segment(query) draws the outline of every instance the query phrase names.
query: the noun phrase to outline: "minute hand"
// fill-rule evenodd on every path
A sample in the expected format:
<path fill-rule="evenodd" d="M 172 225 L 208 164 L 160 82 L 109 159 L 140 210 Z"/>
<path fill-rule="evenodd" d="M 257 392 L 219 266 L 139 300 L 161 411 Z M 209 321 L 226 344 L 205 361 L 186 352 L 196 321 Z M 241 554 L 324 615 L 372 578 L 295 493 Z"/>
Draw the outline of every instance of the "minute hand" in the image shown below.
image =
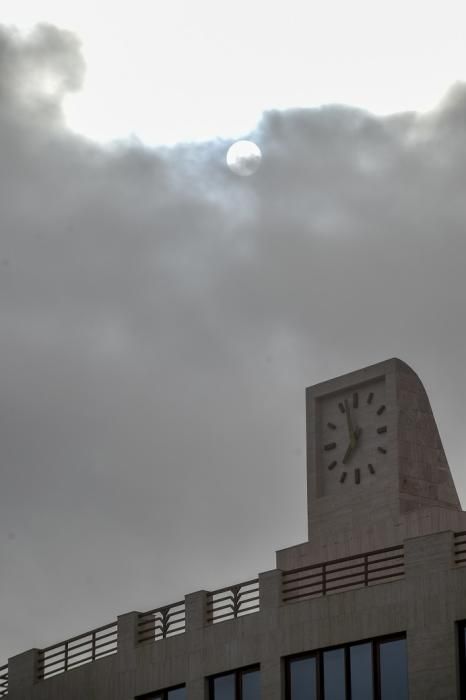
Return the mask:
<path fill-rule="evenodd" d="M 344 403 L 348 429 L 349 435 L 351 442 L 353 442 L 354 438 L 354 433 L 348 401 L 345 399 Z"/>

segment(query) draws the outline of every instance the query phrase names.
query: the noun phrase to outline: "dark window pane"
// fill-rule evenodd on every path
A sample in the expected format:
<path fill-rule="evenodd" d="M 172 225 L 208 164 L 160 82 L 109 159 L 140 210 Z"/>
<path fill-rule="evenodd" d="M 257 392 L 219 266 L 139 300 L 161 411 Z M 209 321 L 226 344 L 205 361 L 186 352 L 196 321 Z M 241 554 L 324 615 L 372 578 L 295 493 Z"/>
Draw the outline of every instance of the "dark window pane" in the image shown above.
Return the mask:
<path fill-rule="evenodd" d="M 380 656 L 381 696 L 381 700 L 408 700 L 408 684 L 407 663 L 406 640 L 402 639 L 389 642 L 381 643 L 379 648 Z"/>
<path fill-rule="evenodd" d="M 184 687 L 180 688 L 168 691 L 168 700 L 186 700 L 187 696 L 186 693 L 186 689 L 187 688 Z"/>
<path fill-rule="evenodd" d="M 373 700 L 373 676 L 372 653 L 372 645 L 369 643 L 355 645 L 350 647 L 351 690 L 351 696 L 357 700 Z"/>
<path fill-rule="evenodd" d="M 260 672 L 258 670 L 254 671 L 247 672 L 242 675 L 242 700 L 260 700 Z"/>
<path fill-rule="evenodd" d="M 345 666 L 344 649 L 336 649 L 330 651 L 324 652 L 323 656 L 324 664 L 324 694 L 325 700 L 345 700 L 346 696 L 345 677 Z"/>
<path fill-rule="evenodd" d="M 289 665 L 290 677 L 290 700 L 316 700 L 316 661 L 314 657 L 292 660 Z"/>
<path fill-rule="evenodd" d="M 214 694 L 213 700 L 235 700 L 235 676 L 236 675 L 232 674 L 227 675 L 215 678 L 213 682 Z"/>

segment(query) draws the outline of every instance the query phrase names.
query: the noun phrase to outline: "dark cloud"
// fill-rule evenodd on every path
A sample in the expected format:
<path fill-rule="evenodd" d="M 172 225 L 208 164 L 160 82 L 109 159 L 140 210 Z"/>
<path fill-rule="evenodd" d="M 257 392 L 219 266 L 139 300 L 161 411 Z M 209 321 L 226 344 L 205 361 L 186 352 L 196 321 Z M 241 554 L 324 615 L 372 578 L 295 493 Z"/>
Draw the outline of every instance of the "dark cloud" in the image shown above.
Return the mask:
<path fill-rule="evenodd" d="M 460 492 L 465 492 L 463 418 L 466 390 L 463 350 L 466 341 L 464 264 L 466 87 L 456 84 L 434 112 L 380 118 L 343 106 L 266 113 L 251 138 L 259 143 L 264 155 L 261 169 L 251 178 L 236 178 L 223 164 L 229 141 L 152 149 L 131 142 L 101 148 L 65 131 L 60 103 L 67 90 L 79 88 L 83 67 L 75 37 L 51 27 L 42 27 L 26 39 L 5 28 L 0 34 L 0 429 L 1 461 L 0 520 L 0 658 L 81 632 L 130 609 L 148 609 L 201 587 L 210 588 L 245 578 L 274 566 L 274 550 L 305 539 L 304 386 L 395 355 L 413 365 L 427 386 Z"/>

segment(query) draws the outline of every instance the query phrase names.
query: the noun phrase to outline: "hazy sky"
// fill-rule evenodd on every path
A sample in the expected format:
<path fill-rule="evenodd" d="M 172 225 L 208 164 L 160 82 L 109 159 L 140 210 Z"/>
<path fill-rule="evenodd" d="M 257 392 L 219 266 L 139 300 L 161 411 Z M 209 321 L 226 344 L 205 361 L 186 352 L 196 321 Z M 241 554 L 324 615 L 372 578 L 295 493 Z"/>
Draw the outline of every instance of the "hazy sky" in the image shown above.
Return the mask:
<path fill-rule="evenodd" d="M 108 0 L 71 2 L 64 0 L 2 0 L 0 20 L 27 30 L 40 20 L 73 30 L 79 36 L 87 66 L 86 79 L 79 94 L 65 98 L 64 107 L 69 123 L 76 129 L 101 140 L 133 132 L 150 144 L 239 136 L 255 129 L 263 110 L 316 106 L 332 102 L 354 104 L 382 115 L 400 110 L 423 110 L 432 108 L 454 80 L 466 80 L 465 0 L 444 0 L 440 3 L 417 0 L 286 0 L 286 10 L 283 0 L 143 0 Z"/>
<path fill-rule="evenodd" d="M 197 19 L 176 2 L 182 28 L 153 21 L 153 36 L 136 2 L 117 12 L 114 26 L 97 21 L 84 42 L 92 16 L 61 17 L 52 2 L 33 18 L 6 4 L 6 24 L 0 32 L 0 660 L 34 646 L 43 646 L 98 626 L 131 609 L 146 610 L 200 588 L 213 588 L 249 578 L 274 566 L 274 550 L 306 539 L 304 387 L 395 355 L 412 365 L 426 385 L 461 498 L 466 503 L 465 438 L 466 86 L 465 51 L 455 42 L 461 24 L 446 1 L 440 18 L 407 14 L 408 27 L 419 25 L 419 38 L 403 27 L 404 42 L 386 38 L 395 25 L 389 10 L 368 15 L 380 33 L 364 35 L 363 5 L 353 17 L 329 13 L 320 23 L 281 15 L 277 7 L 229 18 L 209 3 L 215 22 L 197 40 Z M 82 113 L 89 119 L 85 137 L 72 132 L 62 109 L 68 94 L 78 91 L 95 67 L 93 90 L 103 76 L 110 80 L 110 94 L 95 92 Z M 225 150 L 238 135 L 258 142 L 264 155 L 260 169 L 250 178 L 238 178 L 225 167 Z M 179 60 L 152 65 L 151 50 L 172 40 Z M 42 26 L 26 35 L 13 30 L 41 19 L 67 27 Z M 126 28 L 133 44 L 122 35 L 129 9 L 137 15 L 141 41 L 136 42 L 136 20 Z M 99 38 L 102 63 L 93 68 L 91 58 Z M 351 71 L 351 56 L 367 77 Z M 113 52 L 118 31 L 123 57 Z M 318 107 L 327 100 L 354 105 Z M 321 65 L 329 76 L 314 84 Z M 116 80 L 122 109 L 114 101 Z M 214 33 L 223 21 L 224 36 Z"/>

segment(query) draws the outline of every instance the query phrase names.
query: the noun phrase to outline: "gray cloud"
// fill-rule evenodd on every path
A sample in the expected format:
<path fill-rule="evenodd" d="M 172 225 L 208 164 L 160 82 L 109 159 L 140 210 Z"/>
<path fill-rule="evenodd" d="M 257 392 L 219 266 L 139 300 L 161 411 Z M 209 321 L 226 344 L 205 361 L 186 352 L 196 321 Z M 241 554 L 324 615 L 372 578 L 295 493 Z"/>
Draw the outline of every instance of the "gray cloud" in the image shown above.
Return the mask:
<path fill-rule="evenodd" d="M 51 27 L 41 27 L 26 40 L 5 28 L 0 34 L 0 325 L 0 439 L 1 451 L 0 528 L 0 658 L 90 629 L 130 609 L 148 609 L 201 587 L 214 588 L 274 567 L 274 550 L 305 539 L 304 386 L 395 355 L 412 364 L 427 386 L 460 493 L 465 494 L 463 416 L 466 394 L 463 349 L 466 341 L 464 302 L 466 144 L 466 87 L 457 84 L 430 115 L 400 114 L 382 119 L 346 106 L 267 112 L 251 137 L 259 143 L 264 155 L 261 169 L 251 178 L 236 178 L 223 164 L 229 141 L 150 149 L 134 143 L 99 147 L 66 131 L 59 107 L 66 90 L 78 89 L 84 69 L 75 37 Z M 44 75 L 54 88 L 44 95 Z"/>

